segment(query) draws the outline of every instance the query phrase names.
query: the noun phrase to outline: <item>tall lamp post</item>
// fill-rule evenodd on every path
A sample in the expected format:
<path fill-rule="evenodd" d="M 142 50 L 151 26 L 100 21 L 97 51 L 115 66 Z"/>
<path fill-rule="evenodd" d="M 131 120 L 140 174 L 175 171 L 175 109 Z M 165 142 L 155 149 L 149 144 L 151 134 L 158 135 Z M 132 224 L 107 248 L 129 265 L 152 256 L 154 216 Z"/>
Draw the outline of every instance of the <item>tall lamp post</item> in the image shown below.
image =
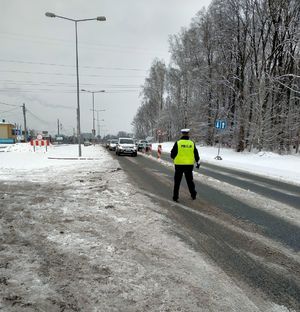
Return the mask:
<path fill-rule="evenodd" d="M 99 117 L 99 112 L 106 111 L 104 110 L 96 110 L 97 114 L 97 126 L 99 139 L 101 135 L 100 134 L 100 121 L 106 121 L 103 119 L 100 120 Z"/>
<path fill-rule="evenodd" d="M 44 14 L 48 17 L 54 18 L 55 17 L 63 19 L 74 22 L 75 23 L 75 27 L 76 47 L 76 67 L 77 87 L 77 128 L 78 142 L 79 156 L 80 158 L 82 154 L 81 151 L 81 139 L 80 118 L 80 109 L 79 90 L 79 80 L 78 59 L 78 41 L 77 26 L 78 22 L 89 21 L 95 20 L 98 21 L 106 21 L 106 17 L 104 16 L 99 16 L 95 18 L 83 19 L 73 19 L 62 16 L 57 15 L 53 13 L 48 12 Z"/>
<path fill-rule="evenodd" d="M 92 133 L 94 142 L 95 144 L 95 136 L 96 132 L 95 127 L 95 113 L 94 115 L 95 109 L 94 94 L 97 93 L 103 93 L 106 91 L 104 90 L 92 91 L 84 89 L 81 89 L 82 93 L 83 92 L 91 93 L 92 95 L 92 103 L 93 119 L 93 124 Z"/>

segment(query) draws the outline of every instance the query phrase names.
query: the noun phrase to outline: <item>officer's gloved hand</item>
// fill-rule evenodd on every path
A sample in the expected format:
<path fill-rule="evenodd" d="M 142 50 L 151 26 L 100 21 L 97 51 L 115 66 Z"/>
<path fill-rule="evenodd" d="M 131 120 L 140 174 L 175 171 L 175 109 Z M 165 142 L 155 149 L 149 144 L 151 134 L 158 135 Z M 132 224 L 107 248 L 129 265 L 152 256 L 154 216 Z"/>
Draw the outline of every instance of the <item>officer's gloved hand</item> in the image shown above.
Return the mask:
<path fill-rule="evenodd" d="M 197 162 L 196 164 L 196 168 L 199 169 L 200 167 L 200 162 Z"/>

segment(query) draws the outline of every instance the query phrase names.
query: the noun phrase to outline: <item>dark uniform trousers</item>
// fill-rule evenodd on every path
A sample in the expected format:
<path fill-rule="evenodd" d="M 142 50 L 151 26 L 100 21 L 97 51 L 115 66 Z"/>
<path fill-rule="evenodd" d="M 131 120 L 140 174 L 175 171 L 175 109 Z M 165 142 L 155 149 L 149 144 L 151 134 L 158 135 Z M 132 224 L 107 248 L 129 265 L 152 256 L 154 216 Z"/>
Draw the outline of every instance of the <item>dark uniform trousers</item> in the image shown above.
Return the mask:
<path fill-rule="evenodd" d="M 185 175 L 186 180 L 191 196 L 196 196 L 195 185 L 193 181 L 193 170 L 194 166 L 192 165 L 175 165 L 174 185 L 173 195 L 173 199 L 177 200 L 179 196 L 179 189 L 183 174 Z"/>

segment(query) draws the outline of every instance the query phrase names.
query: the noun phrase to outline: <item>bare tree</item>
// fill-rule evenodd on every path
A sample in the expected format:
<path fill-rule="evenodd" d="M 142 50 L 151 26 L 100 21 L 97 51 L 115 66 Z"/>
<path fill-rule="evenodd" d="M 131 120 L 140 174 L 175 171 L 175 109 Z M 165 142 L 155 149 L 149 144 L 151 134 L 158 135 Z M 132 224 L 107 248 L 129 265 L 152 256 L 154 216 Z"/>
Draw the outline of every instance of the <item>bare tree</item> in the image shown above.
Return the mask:
<path fill-rule="evenodd" d="M 207 10 L 201 10 L 192 20 L 189 28 L 181 30 L 179 34 L 170 37 L 171 62 L 167 68 L 161 61 L 155 60 L 142 89 L 142 104 L 134 120 L 135 127 L 149 133 L 159 129 L 166 129 L 169 139 L 173 138 L 181 127 L 192 127 L 197 138 L 209 145 L 214 145 L 217 139 L 214 124 L 217 119 L 226 119 L 228 128 L 224 136 L 224 142 L 239 151 L 255 149 L 265 149 L 281 152 L 290 152 L 292 148 L 299 153 L 300 129 L 300 87 L 300 52 L 299 48 L 300 24 L 300 0 L 214 0 Z M 141 126 L 142 121 L 148 126 Z"/>

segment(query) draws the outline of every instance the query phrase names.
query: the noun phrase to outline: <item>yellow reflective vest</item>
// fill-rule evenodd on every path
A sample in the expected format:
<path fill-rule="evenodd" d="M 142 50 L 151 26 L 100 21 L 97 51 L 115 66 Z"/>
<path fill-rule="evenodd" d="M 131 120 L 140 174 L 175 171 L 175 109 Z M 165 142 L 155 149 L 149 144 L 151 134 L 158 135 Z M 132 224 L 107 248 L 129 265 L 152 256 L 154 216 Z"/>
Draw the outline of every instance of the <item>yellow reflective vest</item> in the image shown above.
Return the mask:
<path fill-rule="evenodd" d="M 195 149 L 194 142 L 190 140 L 178 140 L 177 142 L 178 152 L 175 158 L 174 159 L 174 164 L 177 165 L 193 165 L 195 161 L 194 152 L 194 147 Z"/>

